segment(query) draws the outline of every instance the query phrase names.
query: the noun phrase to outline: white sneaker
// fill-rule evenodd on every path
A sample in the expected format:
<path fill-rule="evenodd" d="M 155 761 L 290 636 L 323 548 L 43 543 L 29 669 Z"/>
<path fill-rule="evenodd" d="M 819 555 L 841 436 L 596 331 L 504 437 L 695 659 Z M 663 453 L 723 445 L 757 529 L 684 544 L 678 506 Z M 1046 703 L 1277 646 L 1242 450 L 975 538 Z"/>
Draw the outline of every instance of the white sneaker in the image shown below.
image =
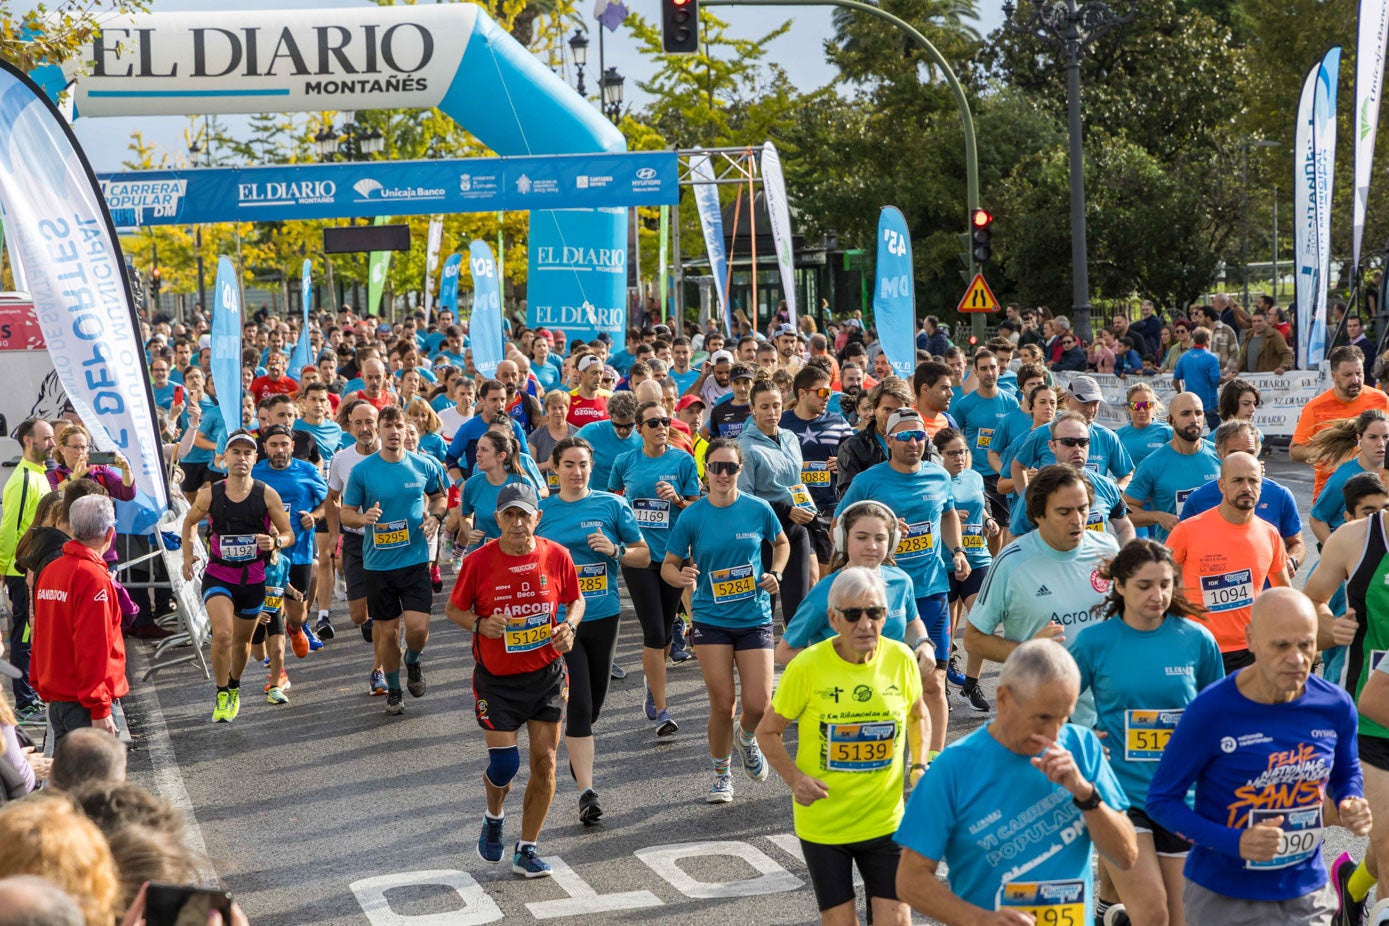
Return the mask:
<path fill-rule="evenodd" d="M 1365 921 L 1365 926 L 1389 926 L 1389 897 L 1377 902 L 1371 909 Z"/>
<path fill-rule="evenodd" d="M 711 804 L 722 803 L 732 803 L 734 795 L 731 774 L 716 775 L 706 797 L 706 802 Z"/>

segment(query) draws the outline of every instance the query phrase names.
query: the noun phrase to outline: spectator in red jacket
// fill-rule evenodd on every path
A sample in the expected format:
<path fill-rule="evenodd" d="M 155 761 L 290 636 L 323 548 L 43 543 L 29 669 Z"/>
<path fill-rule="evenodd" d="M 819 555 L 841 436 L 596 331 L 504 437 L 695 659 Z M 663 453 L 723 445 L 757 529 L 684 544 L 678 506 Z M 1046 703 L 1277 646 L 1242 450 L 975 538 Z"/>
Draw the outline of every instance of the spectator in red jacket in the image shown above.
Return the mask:
<path fill-rule="evenodd" d="M 115 512 L 110 498 L 93 494 L 73 502 L 69 518 L 74 539 L 63 545 L 63 555 L 51 563 L 35 578 L 33 620 L 33 660 L 31 673 L 36 690 L 47 705 L 55 744 L 70 731 L 90 725 L 116 735 L 118 731 L 112 715 L 112 702 L 129 692 L 125 671 L 126 656 L 121 629 L 121 617 L 115 585 L 102 557 L 115 536 Z"/>

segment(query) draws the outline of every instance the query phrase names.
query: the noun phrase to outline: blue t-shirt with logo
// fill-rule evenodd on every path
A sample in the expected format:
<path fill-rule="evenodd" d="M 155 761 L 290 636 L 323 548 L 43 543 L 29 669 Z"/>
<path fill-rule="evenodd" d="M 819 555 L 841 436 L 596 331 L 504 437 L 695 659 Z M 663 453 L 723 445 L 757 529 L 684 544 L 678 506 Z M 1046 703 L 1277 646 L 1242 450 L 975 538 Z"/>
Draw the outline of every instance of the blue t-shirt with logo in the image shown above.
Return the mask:
<path fill-rule="evenodd" d="M 759 587 L 762 571 L 762 542 L 774 542 L 783 531 L 770 503 L 741 491 L 732 505 L 718 508 L 705 496 L 685 510 L 671 532 L 666 555 L 692 559 L 700 573 L 693 593 L 693 617 L 695 622 L 728 628 L 748 628 L 772 623 L 770 595 Z"/>
<path fill-rule="evenodd" d="M 649 457 L 642 448 L 622 453 L 612 467 L 607 487 L 609 491 L 623 493 L 631 507 L 642 533 L 651 551 L 652 562 L 659 563 L 664 560 L 669 537 L 683 510 L 680 506 L 660 498 L 656 491 L 657 482 L 667 482 L 681 498 L 697 497 L 700 493 L 700 484 L 695 460 L 690 454 L 668 446 L 664 453 L 656 457 Z"/>
<path fill-rule="evenodd" d="M 1092 423 L 1089 428 L 1090 441 L 1085 469 L 1106 474 L 1116 481 L 1122 479 L 1134 470 L 1134 463 L 1113 431 L 1097 423 Z M 1056 463 L 1056 459 L 1049 446 L 1051 438 L 1049 423 L 1033 429 L 1014 456 L 1024 468 L 1039 468 Z"/>
<path fill-rule="evenodd" d="M 640 450 L 642 443 L 635 426 L 628 434 L 626 438 L 620 438 L 609 420 L 590 422 L 579 429 L 575 436 L 588 441 L 593 447 L 593 457 L 589 483 L 591 488 L 602 491 L 608 489 L 612 466 L 619 456 L 633 450 Z"/>
<path fill-rule="evenodd" d="M 199 402 L 201 414 L 198 430 L 203 436 L 215 442 L 215 435 L 221 426 L 222 418 L 219 406 L 213 398 L 205 396 Z M 213 456 L 213 450 L 192 446 L 181 459 L 187 463 L 211 463 Z M 186 408 L 180 418 L 179 425 L 184 431 L 188 426 L 188 414 Z"/>
<path fill-rule="evenodd" d="M 1023 412 L 1020 408 L 1008 414 L 999 424 L 992 438 L 990 449 L 998 454 L 1004 464 L 999 476 L 1010 476 L 1008 464 L 1012 454 L 1016 453 L 1014 446 L 1023 437 L 1029 435 L 1033 427 L 1031 412 Z"/>
<path fill-rule="evenodd" d="M 1139 464 L 1149 455 L 1172 440 L 1174 433 L 1170 425 L 1159 422 L 1154 422 L 1143 428 L 1139 428 L 1130 423 L 1116 430 L 1116 434 L 1135 465 Z"/>
<path fill-rule="evenodd" d="M 837 635 L 829 623 L 828 614 L 829 591 L 838 575 L 836 571 L 824 576 L 809 591 L 797 609 L 791 623 L 787 626 L 783 637 L 791 647 L 801 649 Z M 879 573 L 886 586 L 888 614 L 881 634 L 886 638 L 910 644 L 905 638 L 907 626 L 919 618 L 913 582 L 905 572 L 895 566 L 884 564 L 879 567 Z"/>
<path fill-rule="evenodd" d="M 993 450 L 1001 452 L 1003 448 L 995 443 L 995 438 L 1004 420 L 1013 412 L 1020 409 L 1016 399 L 1006 392 L 1001 391 L 991 398 L 985 398 L 976 391 L 965 396 L 951 407 L 951 412 L 962 428 L 970 450 L 973 470 L 984 476 L 992 476 L 994 472 L 988 461 L 988 451 Z"/>
<path fill-rule="evenodd" d="M 493 485 L 485 472 L 479 472 L 465 480 L 460 494 L 459 507 L 460 516 L 473 518 L 473 529 L 483 531 L 486 540 L 497 539 L 502 534 L 496 519 L 496 505 L 501 489 L 507 485 L 528 480 L 524 476 L 508 473 L 503 484 Z"/>
<path fill-rule="evenodd" d="M 1137 467 L 1125 493 L 1136 502 L 1142 503 L 1147 510 L 1180 515 L 1189 496 L 1207 482 L 1219 477 L 1220 461 L 1213 449 L 1202 441 L 1193 455 L 1180 453 L 1168 444 L 1154 451 Z M 1151 526 L 1153 540 L 1165 543 L 1169 532 L 1157 524 Z"/>
<path fill-rule="evenodd" d="M 894 552 L 896 564 L 913 579 L 917 598 L 948 593 L 952 558 L 940 535 L 943 512 L 956 509 L 950 475 L 938 463 L 922 462 L 914 473 L 901 473 L 894 469 L 889 461 L 869 468 L 855 477 L 836 510 L 836 518 L 850 505 L 860 500 L 873 500 L 885 505 L 909 526 Z"/>
<path fill-rule="evenodd" d="M 620 601 L 618 587 L 619 559 L 599 554 L 589 546 L 587 538 L 596 531 L 604 534 L 611 542 L 631 545 L 642 540 L 642 533 L 626 499 L 608 492 L 592 491 L 576 502 L 566 502 L 557 494 L 540 501 L 541 519 L 535 533 L 562 545 L 569 551 L 578 576 L 580 591 L 585 602 L 583 621 L 612 618 L 620 613 Z M 565 613 L 561 605 L 560 620 Z"/>
<path fill-rule="evenodd" d="M 374 571 L 385 571 L 429 562 L 428 544 L 423 529 L 426 495 L 447 491 L 447 479 L 441 478 L 438 464 L 407 451 L 400 462 L 388 462 L 378 452 L 361 460 L 353 467 L 342 495 L 342 504 L 365 512 L 378 502 L 382 508 L 377 522 L 363 528 L 363 568 Z"/>
<path fill-rule="evenodd" d="M 672 368 L 668 370 L 667 374 L 676 382 L 679 394 L 683 395 L 698 379 L 700 374 L 699 370 L 692 366 L 687 372 L 681 373 Z"/>
<path fill-rule="evenodd" d="M 974 470 L 966 469 L 952 479 L 952 493 L 961 524 L 963 547 L 972 570 L 987 568 L 992 560 L 984 530 L 987 513 L 985 487 L 982 476 Z"/>
<path fill-rule="evenodd" d="M 314 527 L 302 527 L 301 514 L 313 511 L 328 497 L 328 486 L 318 467 L 301 459 L 291 458 L 288 466 L 283 469 L 274 469 L 269 459 L 260 460 L 252 467 L 252 476 L 275 490 L 281 498 L 295 536 L 295 544 L 281 552 L 282 558 L 286 556 L 293 565 L 313 563 L 315 552 Z"/>

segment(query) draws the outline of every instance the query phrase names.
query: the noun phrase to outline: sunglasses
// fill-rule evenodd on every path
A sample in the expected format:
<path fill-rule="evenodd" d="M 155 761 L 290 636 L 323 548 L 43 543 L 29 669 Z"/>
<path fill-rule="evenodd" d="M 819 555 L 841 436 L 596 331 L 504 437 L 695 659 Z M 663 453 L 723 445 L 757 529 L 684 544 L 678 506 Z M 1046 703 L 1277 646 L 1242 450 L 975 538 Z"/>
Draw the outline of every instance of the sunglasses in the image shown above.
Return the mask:
<path fill-rule="evenodd" d="M 857 623 L 862 617 L 866 617 L 870 620 L 875 621 L 885 620 L 887 608 L 883 606 L 873 606 L 865 608 L 851 608 L 837 609 L 848 623 Z"/>
<path fill-rule="evenodd" d="M 655 427 L 667 428 L 671 425 L 672 419 L 667 417 L 661 417 L 659 418 L 652 418 L 643 420 L 643 425 L 649 428 L 657 428 Z"/>
<path fill-rule="evenodd" d="M 927 434 L 925 430 L 900 430 L 891 435 L 894 439 L 900 442 L 925 442 L 927 439 Z"/>
<path fill-rule="evenodd" d="M 1066 340 L 1062 342 L 1065 347 L 1074 346 L 1076 342 L 1072 340 Z"/>
<path fill-rule="evenodd" d="M 1129 408 L 1135 411 L 1143 411 L 1150 410 L 1154 405 L 1148 401 L 1135 401 L 1129 403 Z"/>
<path fill-rule="evenodd" d="M 628 431 L 632 430 L 635 426 L 635 422 L 629 422 L 621 423 L 613 420 L 611 423 L 614 429 Z"/>
<path fill-rule="evenodd" d="M 1084 447 L 1088 447 L 1090 443 L 1090 438 L 1062 437 L 1064 438 L 1057 438 L 1058 443 L 1069 448 Z"/>
<path fill-rule="evenodd" d="M 822 399 L 828 399 L 833 394 L 831 389 L 826 387 L 822 387 L 810 390 L 807 390 L 810 394 Z"/>
<path fill-rule="evenodd" d="M 706 470 L 712 475 L 720 475 L 731 476 L 737 474 L 741 468 L 741 463 L 733 461 L 715 461 L 707 463 Z"/>

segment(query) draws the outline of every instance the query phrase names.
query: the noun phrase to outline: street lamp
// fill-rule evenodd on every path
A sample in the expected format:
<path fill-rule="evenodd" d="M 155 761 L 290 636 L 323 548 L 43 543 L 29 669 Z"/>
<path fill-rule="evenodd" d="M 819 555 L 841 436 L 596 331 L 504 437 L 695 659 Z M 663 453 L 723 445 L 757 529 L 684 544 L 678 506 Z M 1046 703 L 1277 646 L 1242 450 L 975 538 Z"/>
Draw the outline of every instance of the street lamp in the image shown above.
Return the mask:
<path fill-rule="evenodd" d="M 577 73 L 577 84 L 576 89 L 580 96 L 585 96 L 584 69 L 587 62 L 587 48 L 590 43 L 582 29 L 577 29 L 568 42 L 571 50 Z"/>
<path fill-rule="evenodd" d="M 1241 141 L 1241 222 L 1243 229 L 1242 254 L 1243 276 L 1243 306 L 1246 312 L 1250 310 L 1249 265 L 1249 228 L 1248 163 L 1250 149 L 1279 147 L 1280 143 L 1276 141 L 1250 138 L 1246 137 Z M 1276 277 L 1273 291 L 1276 293 Z"/>
<path fill-rule="evenodd" d="M 341 134 L 336 131 L 331 122 L 326 123 L 323 129 L 314 136 L 315 146 L 320 160 L 331 162 L 339 158 L 355 162 L 369 159 L 383 151 L 385 147 L 385 138 L 377 129 L 365 127 L 354 121 L 356 115 L 354 111 L 343 111 L 343 121 Z"/>
<path fill-rule="evenodd" d="M 196 224 L 195 229 L 195 252 L 199 305 L 199 312 L 206 317 L 207 309 L 204 267 L 204 262 L 202 252 L 202 239 L 201 224 Z M 188 153 L 190 162 L 195 169 L 201 166 L 204 150 L 196 137 L 189 147 Z"/>
<path fill-rule="evenodd" d="M 1116 27 L 1131 22 L 1138 12 L 1138 0 L 1114 0 L 1125 11 L 1119 12 L 1101 0 L 1073 0 L 1022 0 L 1023 6 L 1032 8 L 1015 20 L 1016 4 L 1011 0 L 1005 0 L 1002 7 L 1006 19 L 1005 27 L 1016 34 L 1034 37 L 1064 55 L 1067 68 L 1069 152 L 1073 277 L 1073 327 L 1083 339 L 1091 339 L 1086 229 L 1079 63 L 1089 46 Z"/>
<path fill-rule="evenodd" d="M 624 78 L 615 67 L 609 67 L 603 73 L 600 83 L 602 103 L 602 110 L 605 116 L 615 125 L 621 120 L 622 110 Z"/>

